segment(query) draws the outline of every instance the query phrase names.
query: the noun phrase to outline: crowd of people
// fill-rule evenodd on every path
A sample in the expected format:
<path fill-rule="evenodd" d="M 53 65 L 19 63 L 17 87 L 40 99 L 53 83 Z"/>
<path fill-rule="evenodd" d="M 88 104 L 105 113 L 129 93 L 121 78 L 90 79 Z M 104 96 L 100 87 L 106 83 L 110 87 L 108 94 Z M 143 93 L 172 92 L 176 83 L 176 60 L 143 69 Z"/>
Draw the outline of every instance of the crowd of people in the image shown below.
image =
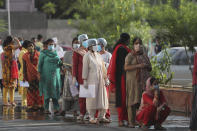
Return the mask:
<path fill-rule="evenodd" d="M 158 81 L 150 75 L 152 69 L 151 64 L 142 41 L 139 37 L 134 38 L 131 45 L 130 35 L 126 33 L 122 33 L 116 44 L 114 46 L 112 54 L 105 49 L 107 45 L 106 39 L 102 38 L 95 39 L 93 38 L 88 38 L 87 34 L 82 34 L 72 40 L 72 50 L 63 52 L 62 48 L 58 45 L 58 41 L 56 37 L 43 41 L 42 35 L 38 35 L 37 40 L 33 38 L 30 40 L 22 40 L 9 36 L 3 41 L 2 48 L 0 48 L 1 53 L 0 66 L 1 87 L 3 87 L 3 102 L 4 106 L 16 106 L 14 99 L 14 94 L 17 87 L 22 99 L 21 105 L 28 112 L 33 112 L 38 111 L 47 114 L 51 114 L 52 113 L 49 108 L 50 101 L 52 101 L 54 110 L 54 115 L 67 115 L 67 112 L 73 112 L 73 117 L 82 122 L 88 120 L 91 124 L 104 123 L 110 123 L 109 94 L 115 92 L 115 99 L 118 116 L 119 126 L 127 126 L 131 128 L 138 126 L 147 130 L 150 126 L 154 125 L 155 129 L 163 130 L 162 124 L 170 113 L 170 109 L 161 90 L 160 91 Z M 81 94 L 84 94 L 89 91 L 92 96 L 81 97 Z M 133 45 L 133 50 L 128 47 Z M 9 102 L 8 99 L 8 92 L 9 94 Z"/>

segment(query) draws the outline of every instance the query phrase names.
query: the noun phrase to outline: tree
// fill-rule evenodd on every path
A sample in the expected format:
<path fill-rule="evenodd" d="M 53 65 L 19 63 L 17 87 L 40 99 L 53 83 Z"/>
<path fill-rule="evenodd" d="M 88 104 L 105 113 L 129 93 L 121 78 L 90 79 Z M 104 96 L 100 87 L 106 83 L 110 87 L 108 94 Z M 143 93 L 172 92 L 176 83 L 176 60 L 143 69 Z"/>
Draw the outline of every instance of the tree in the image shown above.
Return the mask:
<path fill-rule="evenodd" d="M 197 45 L 197 30 L 196 32 L 197 26 L 197 12 L 196 14 L 197 8 L 197 4 L 191 1 L 183 0 L 182 0 L 178 9 L 173 7 L 170 2 L 169 0 L 168 3 L 164 5 L 156 6 L 152 7 L 148 16 L 147 19 L 152 26 L 153 28 L 157 29 L 157 33 L 160 34 L 161 39 L 162 39 L 168 42 L 172 45 L 173 44 L 179 45 L 185 47 L 186 55 L 187 53 L 186 47 L 189 47 L 190 50 L 194 51 L 193 47 Z M 190 64 L 190 69 L 192 73 L 191 62 L 188 56 L 188 61 Z"/>
<path fill-rule="evenodd" d="M 37 7 L 39 11 L 43 11 L 42 8 L 46 3 L 51 2 L 55 4 L 56 5 L 56 9 L 57 9 L 55 13 L 55 14 L 52 15 L 53 18 L 60 19 L 65 19 L 72 18 L 73 20 L 75 13 L 81 14 L 79 15 L 83 16 L 84 19 L 86 17 L 79 11 L 80 5 L 78 1 L 80 0 L 35 0 L 36 9 Z"/>
<path fill-rule="evenodd" d="M 43 12 L 47 14 L 48 18 L 52 18 L 52 15 L 55 14 L 56 11 L 55 7 L 56 9 L 56 5 L 51 2 L 49 2 L 45 4 L 44 5 L 42 8 Z"/>
<path fill-rule="evenodd" d="M 148 41 L 151 37 L 150 32 L 151 28 L 150 27 L 143 19 L 145 17 L 146 13 L 147 12 L 145 8 L 142 7 L 146 6 L 141 2 L 139 2 L 135 3 L 135 0 L 79 0 L 80 10 L 81 12 L 85 14 L 86 18 L 84 20 L 83 17 L 82 18 L 80 14 L 75 14 L 75 19 L 79 20 L 78 21 L 75 25 L 79 30 L 80 33 L 86 33 L 88 34 L 90 38 L 95 38 L 102 37 L 106 38 L 109 44 L 109 46 L 112 46 L 119 37 L 122 32 L 128 32 L 131 36 L 132 37 L 137 36 L 141 37 L 144 41 Z"/>

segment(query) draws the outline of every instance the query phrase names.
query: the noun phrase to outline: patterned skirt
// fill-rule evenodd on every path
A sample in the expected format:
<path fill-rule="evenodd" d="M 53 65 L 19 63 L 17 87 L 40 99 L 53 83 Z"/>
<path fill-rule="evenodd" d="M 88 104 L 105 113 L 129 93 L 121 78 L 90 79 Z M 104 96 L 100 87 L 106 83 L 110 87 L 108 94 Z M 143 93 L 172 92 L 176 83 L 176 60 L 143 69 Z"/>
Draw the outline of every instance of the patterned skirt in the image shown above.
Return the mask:
<path fill-rule="evenodd" d="M 39 87 L 38 89 L 39 84 L 38 81 L 34 81 L 29 83 L 30 85 L 29 89 L 28 87 L 27 96 L 27 103 L 28 107 L 36 107 L 40 106 L 39 107 L 43 106 L 44 102 L 44 97 L 39 95 Z"/>

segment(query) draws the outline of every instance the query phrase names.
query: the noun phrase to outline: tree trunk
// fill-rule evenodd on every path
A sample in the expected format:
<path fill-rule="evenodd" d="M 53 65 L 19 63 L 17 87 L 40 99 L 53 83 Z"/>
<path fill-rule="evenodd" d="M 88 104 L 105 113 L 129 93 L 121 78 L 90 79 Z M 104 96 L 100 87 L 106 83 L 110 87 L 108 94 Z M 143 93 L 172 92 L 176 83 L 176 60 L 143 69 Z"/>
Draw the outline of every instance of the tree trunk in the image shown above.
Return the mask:
<path fill-rule="evenodd" d="M 192 75 L 193 73 L 191 61 L 189 57 L 187 48 L 188 47 L 184 46 L 187 58 L 188 63 L 189 65 L 189 69 L 191 72 Z"/>

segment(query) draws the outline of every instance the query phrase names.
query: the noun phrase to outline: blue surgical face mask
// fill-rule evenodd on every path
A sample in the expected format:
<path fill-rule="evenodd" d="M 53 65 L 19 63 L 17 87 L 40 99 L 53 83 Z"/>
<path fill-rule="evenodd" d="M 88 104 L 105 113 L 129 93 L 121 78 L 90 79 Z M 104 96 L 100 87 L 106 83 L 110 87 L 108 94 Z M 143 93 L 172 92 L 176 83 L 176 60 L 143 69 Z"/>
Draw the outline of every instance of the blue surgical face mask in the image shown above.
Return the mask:
<path fill-rule="evenodd" d="M 88 48 L 88 42 L 87 41 L 83 41 L 82 44 L 83 47 Z"/>
<path fill-rule="evenodd" d="M 159 86 L 158 85 L 154 85 L 154 89 L 159 89 Z"/>
<path fill-rule="evenodd" d="M 53 51 L 54 49 L 54 45 L 49 45 L 48 48 L 48 50 Z"/>
<path fill-rule="evenodd" d="M 24 42 L 22 41 L 20 41 L 20 42 L 22 46 Z"/>
<path fill-rule="evenodd" d="M 100 52 L 102 51 L 101 45 L 98 45 L 97 47 L 97 51 Z"/>

